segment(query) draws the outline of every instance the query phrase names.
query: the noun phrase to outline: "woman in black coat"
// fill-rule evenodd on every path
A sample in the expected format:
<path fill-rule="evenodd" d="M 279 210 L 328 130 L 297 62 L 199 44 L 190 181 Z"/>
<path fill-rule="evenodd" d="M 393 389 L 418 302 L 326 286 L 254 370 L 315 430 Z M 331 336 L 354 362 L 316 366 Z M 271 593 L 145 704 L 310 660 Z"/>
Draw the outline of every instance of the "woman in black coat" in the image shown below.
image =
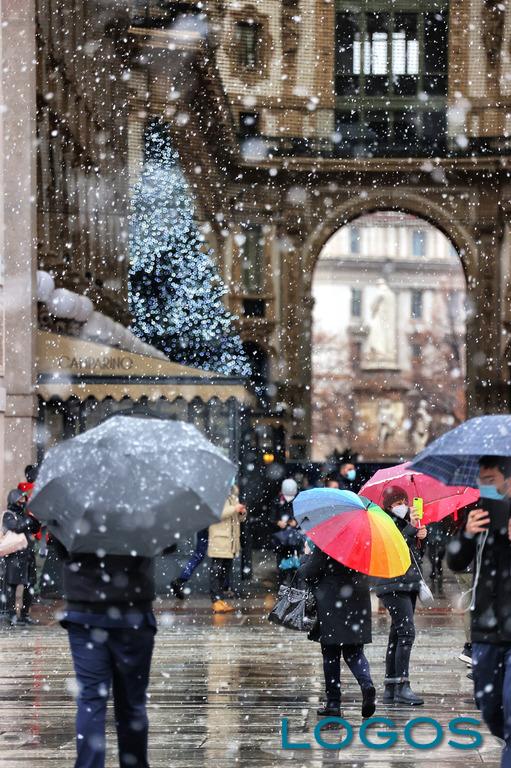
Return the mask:
<path fill-rule="evenodd" d="M 36 623 L 29 616 L 33 595 L 33 588 L 36 583 L 36 567 L 33 540 L 31 536 L 40 530 L 40 525 L 37 520 L 26 512 L 26 496 L 18 490 L 14 490 L 9 493 L 7 509 L 3 514 L 2 523 L 4 530 L 26 535 L 28 546 L 24 549 L 4 557 L 3 571 L 5 611 L 12 626 L 18 623 L 23 625 Z M 18 585 L 24 585 L 21 613 L 18 619 L 16 613 L 16 590 Z"/>
<path fill-rule="evenodd" d="M 383 702 L 387 704 L 394 703 L 412 705 L 421 705 L 425 702 L 411 690 L 409 680 L 409 665 L 411 652 L 415 637 L 414 614 L 421 579 L 420 572 L 416 564 L 420 564 L 422 560 L 420 541 L 426 537 L 427 531 L 424 526 L 416 527 L 418 520 L 416 513 L 410 509 L 407 493 L 401 487 L 392 485 L 385 489 L 383 497 L 383 507 L 403 536 L 410 550 L 411 564 L 406 573 L 402 576 L 391 579 L 383 579 L 376 582 L 376 594 L 381 599 L 391 618 L 391 625 L 386 656 L 386 672 Z"/>
<path fill-rule="evenodd" d="M 320 642 L 322 651 L 326 693 L 326 705 L 318 709 L 318 716 L 340 715 L 341 697 L 340 667 L 342 655 L 361 688 L 363 697 L 362 708 L 362 717 L 369 717 L 375 712 L 375 690 L 372 680 L 368 661 L 364 654 L 363 645 L 372 641 L 371 626 L 371 604 L 367 576 L 347 568 L 316 548 L 313 553 L 305 557 L 297 573 L 313 588 L 317 606 L 318 620 L 309 634 L 309 639 Z"/>

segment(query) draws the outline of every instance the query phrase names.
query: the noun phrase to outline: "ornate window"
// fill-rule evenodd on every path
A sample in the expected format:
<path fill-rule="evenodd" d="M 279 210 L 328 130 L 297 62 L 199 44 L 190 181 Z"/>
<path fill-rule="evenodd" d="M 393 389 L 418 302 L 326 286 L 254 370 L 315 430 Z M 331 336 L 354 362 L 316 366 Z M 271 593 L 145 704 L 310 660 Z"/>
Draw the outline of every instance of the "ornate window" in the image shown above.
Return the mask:
<path fill-rule="evenodd" d="M 341 134 L 340 146 L 364 148 L 373 154 L 384 154 L 389 151 L 406 150 L 410 153 L 417 149 L 421 153 L 438 150 L 445 141 L 448 50 L 448 3 L 436 0 L 401 0 L 398 4 L 385 0 L 366 0 L 357 2 L 337 0 L 336 13 L 336 36 L 335 83 L 337 102 L 337 130 Z"/>
<path fill-rule="evenodd" d="M 236 40 L 238 47 L 239 66 L 246 70 L 256 70 L 259 65 L 261 50 L 260 42 L 262 41 L 262 26 L 251 19 L 247 20 L 236 22 L 235 33 Z"/>
<path fill-rule="evenodd" d="M 252 84 L 267 76 L 269 58 L 272 47 L 268 17 L 260 13 L 255 6 L 249 5 L 238 11 L 232 11 L 229 16 L 226 39 L 226 52 L 229 59 L 231 74 L 248 84 Z"/>
<path fill-rule="evenodd" d="M 264 242 L 261 225 L 251 225 L 244 230 L 245 237 L 242 254 L 242 268 L 243 284 L 244 290 L 248 293 L 258 293 L 263 289 L 264 269 Z"/>

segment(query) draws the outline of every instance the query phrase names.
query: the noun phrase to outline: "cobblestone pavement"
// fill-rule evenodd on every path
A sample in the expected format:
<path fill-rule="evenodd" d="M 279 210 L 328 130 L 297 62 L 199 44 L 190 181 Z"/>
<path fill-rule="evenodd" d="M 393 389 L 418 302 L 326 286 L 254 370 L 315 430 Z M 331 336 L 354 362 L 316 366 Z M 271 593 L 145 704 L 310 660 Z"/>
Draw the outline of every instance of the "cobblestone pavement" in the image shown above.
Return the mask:
<path fill-rule="evenodd" d="M 480 750 L 465 752 L 447 746 L 448 734 L 436 750 L 413 750 L 403 739 L 403 727 L 412 716 L 435 717 L 445 728 L 451 718 L 463 715 L 477 718 L 465 665 L 456 659 L 464 642 L 460 615 L 452 609 L 450 597 L 441 599 L 433 610 L 419 612 L 417 639 L 413 654 L 413 686 L 425 696 L 426 705 L 418 710 L 379 706 L 376 714 L 394 719 L 400 739 L 390 750 L 369 750 L 360 743 L 357 730 L 361 722 L 359 692 L 346 667 L 343 671 L 345 685 L 343 716 L 355 727 L 352 745 L 339 751 L 318 747 L 313 738 L 317 704 L 323 693 L 319 646 L 300 634 L 280 631 L 265 620 L 273 598 L 260 590 L 251 600 L 238 600 L 239 612 L 228 616 L 212 616 L 207 598 L 200 595 L 181 603 L 169 600 L 158 603 L 159 624 L 150 691 L 151 768 L 177 768 L 253 766 L 268 768 L 288 763 L 298 766 L 326 766 L 337 764 L 354 768 L 403 768 L 435 765 L 450 768 L 482 765 L 498 768 L 500 747 L 483 727 L 484 741 Z M 20 768 L 30 763 L 48 768 L 72 766 L 74 753 L 73 716 L 73 677 L 65 633 L 54 618 L 58 603 L 48 603 L 35 609 L 42 623 L 36 628 L 0 631 L 0 768 Z M 374 607 L 374 643 L 366 649 L 381 693 L 387 617 Z M 282 750 L 281 720 L 284 716 L 289 720 L 290 740 L 311 743 L 311 750 Z M 116 766 L 114 727 L 110 720 L 108 728 L 109 752 L 108 766 Z M 324 732 L 324 740 L 339 741 L 345 734 L 340 731 Z M 431 740 L 432 731 L 420 729 L 417 739 Z M 455 590 L 453 582 L 447 583 L 448 596 Z"/>

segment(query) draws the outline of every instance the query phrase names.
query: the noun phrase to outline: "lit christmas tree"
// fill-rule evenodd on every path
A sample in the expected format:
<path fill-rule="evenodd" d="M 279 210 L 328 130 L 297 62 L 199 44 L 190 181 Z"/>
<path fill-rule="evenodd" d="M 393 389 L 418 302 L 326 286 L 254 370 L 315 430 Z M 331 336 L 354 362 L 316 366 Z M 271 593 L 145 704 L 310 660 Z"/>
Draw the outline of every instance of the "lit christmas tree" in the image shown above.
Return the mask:
<path fill-rule="evenodd" d="M 141 178 L 133 192 L 130 223 L 130 249 L 131 259 L 129 279 L 130 306 L 133 317 L 132 330 L 141 338 L 164 352 L 173 361 L 226 374 L 246 376 L 251 372 L 239 337 L 234 330 L 233 317 L 227 310 L 222 300 L 227 291 L 216 270 L 211 251 L 207 251 L 194 219 L 194 204 L 188 185 L 180 168 L 178 156 L 161 126 L 154 123 L 146 133 L 144 165 Z"/>

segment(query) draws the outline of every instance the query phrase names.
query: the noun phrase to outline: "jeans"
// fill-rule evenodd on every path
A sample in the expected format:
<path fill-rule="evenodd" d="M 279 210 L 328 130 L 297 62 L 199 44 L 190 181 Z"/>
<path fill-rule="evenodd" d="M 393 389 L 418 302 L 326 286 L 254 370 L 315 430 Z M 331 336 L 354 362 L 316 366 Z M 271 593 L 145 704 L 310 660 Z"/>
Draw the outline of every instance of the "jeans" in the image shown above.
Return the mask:
<path fill-rule="evenodd" d="M 362 689 L 368 688 L 373 685 L 369 664 L 363 650 L 363 645 L 353 645 L 327 644 L 321 643 L 326 694 L 328 702 L 335 703 L 340 703 L 341 695 L 341 654 Z"/>
<path fill-rule="evenodd" d="M 385 683 L 396 683 L 409 681 L 409 665 L 411 652 L 415 637 L 414 614 L 417 596 L 418 592 L 393 592 L 380 597 L 391 618 L 391 624 L 386 655 L 386 678 Z"/>
<path fill-rule="evenodd" d="M 477 643 L 472 644 L 472 653 L 475 699 L 484 721 L 493 735 L 505 741 L 501 764 L 502 768 L 511 768 L 511 644 Z"/>
<path fill-rule="evenodd" d="M 112 684 L 120 768 L 148 768 L 147 752 L 148 732 L 148 720 L 146 712 L 146 698 L 154 640 L 154 629 L 147 627 L 136 629 L 105 629 L 68 622 L 67 628 L 74 667 L 78 685 L 76 728 L 77 738 L 77 757 L 74 768 L 105 768 L 105 723 L 108 697 Z"/>
<path fill-rule="evenodd" d="M 196 545 L 192 554 L 188 561 L 183 568 L 179 576 L 180 581 L 188 581 L 197 567 L 201 564 L 207 554 L 208 544 L 208 533 L 209 529 L 205 528 L 197 532 Z"/>
<path fill-rule="evenodd" d="M 224 599 L 224 592 L 228 583 L 233 562 L 232 558 L 211 558 L 210 571 L 210 597 L 213 602 Z"/>

